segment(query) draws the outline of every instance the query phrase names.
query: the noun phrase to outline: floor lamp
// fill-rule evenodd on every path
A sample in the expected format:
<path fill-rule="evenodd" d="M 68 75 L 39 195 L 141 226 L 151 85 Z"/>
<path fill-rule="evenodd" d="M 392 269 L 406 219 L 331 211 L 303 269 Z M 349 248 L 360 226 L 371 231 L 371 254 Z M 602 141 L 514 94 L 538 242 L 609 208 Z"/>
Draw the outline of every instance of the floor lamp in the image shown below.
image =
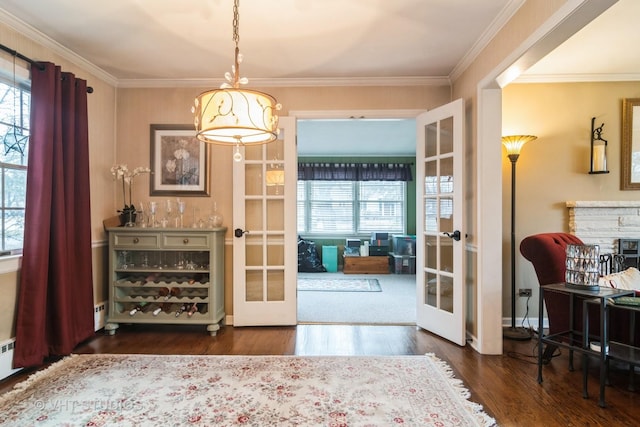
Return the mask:
<path fill-rule="evenodd" d="M 516 178 L 516 163 L 519 157 L 521 149 L 525 143 L 537 139 L 537 136 L 527 135 L 513 135 L 502 137 L 502 143 L 506 149 L 508 157 L 511 162 L 511 260 L 511 326 L 503 328 L 503 337 L 507 339 L 516 340 L 527 340 L 531 339 L 531 334 L 528 329 L 520 327 L 516 327 L 516 303 L 516 276 L 515 263 L 516 243 L 515 234 Z"/>

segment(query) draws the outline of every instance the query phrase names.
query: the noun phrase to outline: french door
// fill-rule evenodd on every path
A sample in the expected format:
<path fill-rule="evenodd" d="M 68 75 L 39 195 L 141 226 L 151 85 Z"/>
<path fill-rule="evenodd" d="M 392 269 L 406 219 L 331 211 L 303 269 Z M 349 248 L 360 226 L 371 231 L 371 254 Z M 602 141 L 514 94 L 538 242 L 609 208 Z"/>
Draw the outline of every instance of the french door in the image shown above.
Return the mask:
<path fill-rule="evenodd" d="M 459 345 L 465 345 L 465 247 L 465 237 L 463 220 L 464 184 L 464 101 L 460 99 L 417 116 L 416 176 L 417 236 L 416 282 L 417 302 L 416 324 Z"/>
<path fill-rule="evenodd" d="M 296 190 L 297 176 L 296 123 L 294 117 L 280 117 L 279 122 L 280 133 L 277 140 L 268 144 L 249 146 L 240 149 L 244 160 L 234 163 L 233 172 L 233 319 L 234 326 L 266 325 L 295 325 L 297 321 L 297 247 L 296 224 Z"/>

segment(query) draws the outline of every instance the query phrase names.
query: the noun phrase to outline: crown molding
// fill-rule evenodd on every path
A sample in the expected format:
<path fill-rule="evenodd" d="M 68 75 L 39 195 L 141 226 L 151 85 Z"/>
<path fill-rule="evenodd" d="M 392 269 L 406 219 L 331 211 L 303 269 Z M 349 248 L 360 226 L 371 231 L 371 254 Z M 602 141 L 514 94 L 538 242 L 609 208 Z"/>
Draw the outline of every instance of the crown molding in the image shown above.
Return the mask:
<path fill-rule="evenodd" d="M 499 14 L 492 22 L 468 52 L 464 56 L 461 61 L 457 64 L 449 75 L 450 81 L 454 81 L 461 76 L 487 46 L 491 41 L 513 16 L 524 3 L 527 0 L 512 0 L 501 10 Z"/>
<path fill-rule="evenodd" d="M 517 79 L 512 82 L 513 84 L 524 83 L 569 83 L 592 82 L 615 82 L 636 81 L 640 81 L 640 73 L 624 73 L 590 74 L 587 73 L 583 74 L 559 74 L 531 75 L 522 74 Z"/>
<path fill-rule="evenodd" d="M 117 78 L 102 69 L 39 31 L 35 28 L 0 8 L 0 23 L 4 24 L 36 43 L 51 51 L 51 52 L 60 56 L 86 71 L 112 85 L 117 87 Z M 31 58 L 35 60 L 44 60 L 37 58 Z"/>
<path fill-rule="evenodd" d="M 264 78 L 250 78 L 250 85 L 257 87 L 307 87 L 354 86 L 450 86 L 450 80 L 447 76 L 425 77 L 352 77 L 330 78 L 278 78 L 274 79 Z M 117 84 L 118 88 L 152 88 L 175 87 L 219 87 L 221 80 L 201 79 L 119 79 Z"/>

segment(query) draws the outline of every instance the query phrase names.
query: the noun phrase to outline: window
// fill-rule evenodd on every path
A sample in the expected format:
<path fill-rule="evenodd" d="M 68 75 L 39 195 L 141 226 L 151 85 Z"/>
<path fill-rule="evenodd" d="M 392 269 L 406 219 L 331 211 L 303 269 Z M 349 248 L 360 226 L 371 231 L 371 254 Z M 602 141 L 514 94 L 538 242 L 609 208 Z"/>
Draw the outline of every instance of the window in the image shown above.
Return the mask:
<path fill-rule="evenodd" d="M 406 183 L 401 181 L 298 181 L 298 207 L 297 229 L 299 234 L 323 235 L 368 234 L 374 231 L 404 233 L 406 228 Z"/>
<path fill-rule="evenodd" d="M 14 84 L 11 78 L 4 79 L 0 76 L 0 251 L 14 251 L 19 252 L 23 247 L 27 165 L 30 103 L 30 92 L 28 88 L 19 84 L 14 88 Z"/>

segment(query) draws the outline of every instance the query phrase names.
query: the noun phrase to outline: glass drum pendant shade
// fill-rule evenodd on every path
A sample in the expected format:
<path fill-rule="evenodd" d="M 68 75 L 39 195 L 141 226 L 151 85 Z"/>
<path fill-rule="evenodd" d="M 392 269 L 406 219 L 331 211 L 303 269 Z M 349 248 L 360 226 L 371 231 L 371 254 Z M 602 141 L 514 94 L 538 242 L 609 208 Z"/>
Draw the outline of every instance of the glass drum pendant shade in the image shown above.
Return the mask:
<path fill-rule="evenodd" d="M 276 140 L 278 133 L 278 117 L 276 113 L 281 107 L 272 96 L 262 92 L 252 90 L 233 88 L 211 90 L 196 96 L 194 108 L 194 122 L 198 139 L 205 142 L 221 144 L 246 145 L 264 144 Z"/>
<path fill-rule="evenodd" d="M 284 171 L 280 169 L 276 169 L 272 170 L 266 170 L 265 181 L 267 186 L 271 186 L 284 185 Z"/>

